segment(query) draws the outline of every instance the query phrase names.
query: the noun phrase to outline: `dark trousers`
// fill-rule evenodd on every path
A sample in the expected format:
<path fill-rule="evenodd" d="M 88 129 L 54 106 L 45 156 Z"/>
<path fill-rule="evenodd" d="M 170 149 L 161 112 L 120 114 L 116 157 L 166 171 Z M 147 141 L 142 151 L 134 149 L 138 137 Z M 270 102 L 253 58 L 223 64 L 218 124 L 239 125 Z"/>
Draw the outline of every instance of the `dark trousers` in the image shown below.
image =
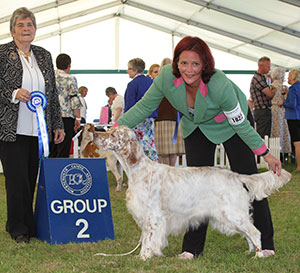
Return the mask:
<path fill-rule="evenodd" d="M 256 123 L 256 130 L 261 137 L 264 138 L 265 135 L 268 135 L 270 138 L 271 133 L 272 119 L 272 114 L 271 109 L 267 108 L 265 109 L 255 109 L 253 113 L 254 113 L 254 119 Z"/>
<path fill-rule="evenodd" d="M 74 135 L 74 131 L 75 119 L 73 118 L 62 118 L 64 126 L 65 136 L 64 141 L 58 144 L 54 144 L 53 140 L 50 144 L 50 153 L 49 157 L 54 158 L 67 158 L 69 157 L 72 140 L 72 139 Z"/>
<path fill-rule="evenodd" d="M 6 229 L 10 234 L 12 238 L 16 238 L 19 235 L 27 235 L 31 237 L 35 236 L 35 226 L 33 212 L 33 199 L 38 171 L 38 138 L 29 136 L 17 135 L 17 140 L 14 142 L 8 142 L 0 141 L 0 157 L 3 167 L 5 179 L 7 204 L 7 218 Z"/>
<path fill-rule="evenodd" d="M 185 139 L 185 144 L 187 164 L 189 166 L 214 166 L 214 157 L 216 145 L 208 140 L 200 130 L 196 129 L 192 134 Z M 250 148 L 244 143 L 238 135 L 234 135 L 232 138 L 223 143 L 225 149 L 229 160 L 232 171 L 243 174 L 252 174 L 257 173 L 257 168 L 254 155 Z M 270 210 L 269 208 L 267 199 L 253 202 L 253 216 L 254 224 L 261 233 L 262 249 L 274 249 L 273 236 L 273 228 Z M 198 229 L 189 229 L 185 234 L 182 247 L 182 251 L 187 251 L 197 256 L 203 252 L 205 242 L 208 223 L 204 223 Z"/>

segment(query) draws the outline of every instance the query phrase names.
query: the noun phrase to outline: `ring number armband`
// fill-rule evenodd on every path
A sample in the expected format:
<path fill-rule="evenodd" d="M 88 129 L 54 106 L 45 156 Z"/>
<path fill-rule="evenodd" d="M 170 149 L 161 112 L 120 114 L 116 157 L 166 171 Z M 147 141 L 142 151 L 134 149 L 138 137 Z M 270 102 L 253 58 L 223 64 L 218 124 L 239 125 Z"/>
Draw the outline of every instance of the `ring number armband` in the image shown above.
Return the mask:
<path fill-rule="evenodd" d="M 230 125 L 238 125 L 245 121 L 245 117 L 244 113 L 243 113 L 239 103 L 237 103 L 237 105 L 233 110 L 229 111 L 224 111 L 224 113 L 227 118 Z"/>

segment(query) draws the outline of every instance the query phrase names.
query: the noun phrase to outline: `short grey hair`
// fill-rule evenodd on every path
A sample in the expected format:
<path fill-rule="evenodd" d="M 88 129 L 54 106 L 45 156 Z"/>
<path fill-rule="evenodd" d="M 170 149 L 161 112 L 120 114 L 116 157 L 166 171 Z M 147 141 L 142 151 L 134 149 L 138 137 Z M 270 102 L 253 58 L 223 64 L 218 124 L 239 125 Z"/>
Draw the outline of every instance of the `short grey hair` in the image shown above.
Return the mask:
<path fill-rule="evenodd" d="M 261 57 L 258 61 L 258 64 L 264 64 L 265 61 L 267 61 L 271 62 L 270 58 L 266 56 Z"/>
<path fill-rule="evenodd" d="M 32 22 L 35 29 L 37 29 L 36 20 L 35 16 L 34 15 L 30 10 L 25 7 L 21 7 L 21 8 L 16 9 L 13 13 L 10 19 L 10 32 L 14 33 L 14 29 L 16 24 L 17 19 L 19 18 L 23 19 L 28 18 L 30 18 Z"/>
<path fill-rule="evenodd" d="M 105 91 L 106 95 L 107 96 L 117 94 L 117 92 L 115 88 L 113 87 L 107 87 Z"/>
<path fill-rule="evenodd" d="M 144 72 L 145 68 L 145 62 L 140 58 L 136 58 L 132 59 L 127 63 L 132 66 L 133 70 L 137 70 L 139 74 L 140 73 Z"/>
<path fill-rule="evenodd" d="M 291 74 L 292 79 L 290 80 L 300 81 L 300 70 L 298 69 L 293 69 L 288 73 L 292 73 Z"/>
<path fill-rule="evenodd" d="M 278 67 L 274 68 L 271 72 L 271 76 L 273 80 L 283 80 L 285 75 L 285 68 L 281 67 Z"/>

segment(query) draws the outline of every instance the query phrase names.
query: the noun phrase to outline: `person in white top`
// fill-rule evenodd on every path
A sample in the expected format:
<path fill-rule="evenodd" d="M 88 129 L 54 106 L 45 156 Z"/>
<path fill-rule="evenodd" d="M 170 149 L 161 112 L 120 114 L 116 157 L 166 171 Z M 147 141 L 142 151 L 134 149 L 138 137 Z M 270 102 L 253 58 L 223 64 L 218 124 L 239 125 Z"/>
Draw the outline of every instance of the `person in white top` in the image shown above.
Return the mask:
<path fill-rule="evenodd" d="M 112 102 L 111 108 L 112 114 L 112 119 L 111 123 L 113 124 L 114 123 L 123 115 L 124 111 L 124 97 L 116 93 L 118 92 L 112 87 L 107 87 L 105 93 L 106 91 L 106 95 Z"/>
<path fill-rule="evenodd" d="M 78 90 L 80 102 L 81 104 L 80 111 L 81 123 L 86 123 L 87 106 L 87 104 L 85 100 L 85 98 L 88 92 L 88 88 L 84 86 L 81 86 Z"/>

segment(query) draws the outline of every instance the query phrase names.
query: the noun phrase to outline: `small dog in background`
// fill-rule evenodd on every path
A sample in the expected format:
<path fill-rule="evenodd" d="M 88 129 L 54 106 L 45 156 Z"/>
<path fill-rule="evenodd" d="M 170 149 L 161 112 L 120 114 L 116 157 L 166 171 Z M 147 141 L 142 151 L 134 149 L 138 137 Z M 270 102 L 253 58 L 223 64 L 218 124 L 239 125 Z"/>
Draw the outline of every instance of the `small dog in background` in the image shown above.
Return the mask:
<path fill-rule="evenodd" d="M 93 124 L 88 124 L 83 125 L 82 131 L 79 137 L 80 147 L 80 157 L 83 158 L 105 158 L 107 166 L 111 172 L 112 172 L 116 179 L 117 183 L 116 191 L 121 191 L 122 187 L 123 177 L 123 169 L 121 165 L 117 159 L 113 154 L 111 151 L 105 151 L 98 148 L 93 142 L 94 138 L 95 128 Z"/>
<path fill-rule="evenodd" d="M 261 246 L 261 233 L 253 224 L 249 210 L 253 200 L 261 200 L 279 189 L 291 179 L 291 174 L 282 169 L 280 177 L 271 171 L 258 174 L 244 175 L 217 167 L 189 167 L 177 168 L 151 161 L 144 153 L 133 131 L 124 126 L 111 128 L 106 132 L 96 132 L 94 138 L 95 145 L 104 150 L 112 150 L 122 165 L 128 177 L 128 188 L 126 194 L 126 202 L 127 208 L 142 231 L 140 256 L 144 261 L 154 255 L 162 257 L 162 250 L 168 245 L 168 235 L 176 235 L 190 227 L 197 227 L 208 219 L 211 227 L 229 236 L 237 233 L 246 238 L 248 242 L 250 252 L 256 252 L 256 256 L 262 258 L 267 256 Z"/>

